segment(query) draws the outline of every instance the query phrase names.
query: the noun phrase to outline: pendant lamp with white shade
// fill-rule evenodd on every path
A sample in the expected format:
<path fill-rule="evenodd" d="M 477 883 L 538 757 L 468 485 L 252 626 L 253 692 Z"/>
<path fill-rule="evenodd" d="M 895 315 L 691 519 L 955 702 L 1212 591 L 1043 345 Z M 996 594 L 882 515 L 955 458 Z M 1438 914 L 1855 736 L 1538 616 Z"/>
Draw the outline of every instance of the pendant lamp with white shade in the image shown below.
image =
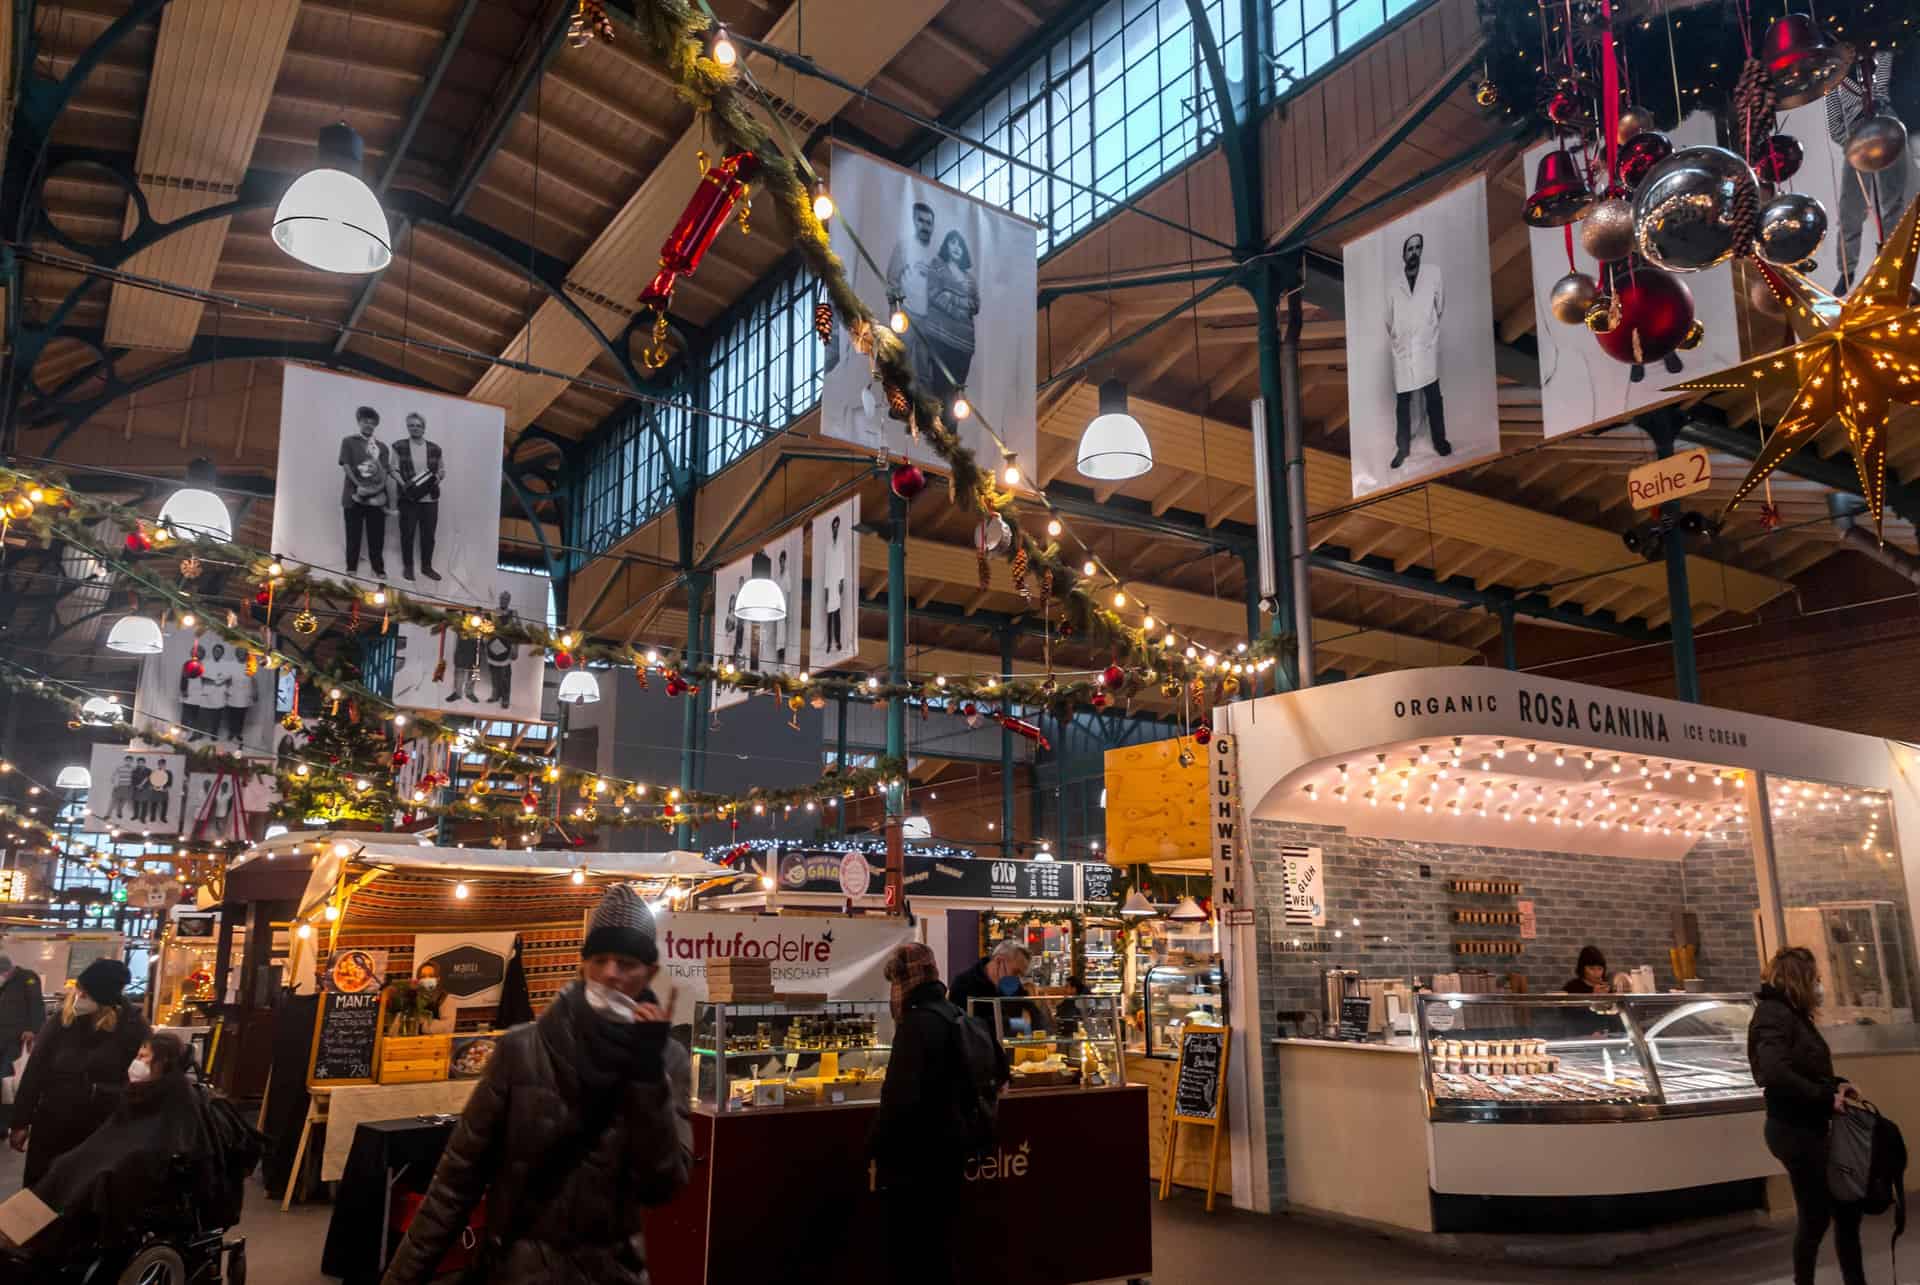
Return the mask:
<path fill-rule="evenodd" d="M 77 764 L 70 764 L 60 770 L 55 781 L 55 787 L 64 790 L 86 790 L 92 787 L 91 773 L 87 767 Z"/>
<path fill-rule="evenodd" d="M 1170 920 L 1180 922 L 1204 922 L 1208 917 L 1207 912 L 1189 895 L 1185 895 L 1167 917 Z"/>
<path fill-rule="evenodd" d="M 597 677 L 584 669 L 577 668 L 564 675 L 557 694 L 558 701 L 571 704 L 588 704 L 598 702 L 601 696 Z"/>
<path fill-rule="evenodd" d="M 124 709 L 116 698 L 97 696 L 86 698 L 82 705 L 81 714 L 83 721 L 97 725 L 110 725 L 119 723 L 124 716 Z"/>
<path fill-rule="evenodd" d="M 224 502 L 212 491 L 187 486 L 173 493 L 162 507 L 158 520 L 182 538 L 190 540 L 203 536 L 221 542 L 232 542 L 231 519 Z"/>
<path fill-rule="evenodd" d="M 788 615 L 788 607 L 782 587 L 771 577 L 771 562 L 765 552 L 753 555 L 750 578 L 742 585 L 735 598 L 733 612 L 738 619 L 750 623 L 770 623 L 785 620 Z"/>
<path fill-rule="evenodd" d="M 125 654 L 142 656 L 159 654 L 164 646 L 160 626 L 152 618 L 138 614 L 122 617 L 113 624 L 105 643 L 107 649 Z"/>
<path fill-rule="evenodd" d="M 319 133 L 317 165 L 294 181 L 280 201 L 272 226 L 272 238 L 284 251 L 304 264 L 329 272 L 363 274 L 384 270 L 393 259 L 388 221 L 377 197 L 361 176 L 364 149 L 359 134 L 343 122 L 324 127 Z"/>
<path fill-rule="evenodd" d="M 1098 389 L 1098 413 L 1083 432 L 1077 451 L 1077 467 L 1082 476 L 1103 481 L 1123 481 L 1143 475 L 1153 468 L 1152 449 L 1144 429 L 1128 410 L 1126 385 L 1121 380 L 1107 380 Z"/>
<path fill-rule="evenodd" d="M 1155 908 L 1139 889 L 1135 888 L 1129 895 L 1118 912 L 1122 917 L 1135 918 L 1151 917 L 1158 913 Z"/>

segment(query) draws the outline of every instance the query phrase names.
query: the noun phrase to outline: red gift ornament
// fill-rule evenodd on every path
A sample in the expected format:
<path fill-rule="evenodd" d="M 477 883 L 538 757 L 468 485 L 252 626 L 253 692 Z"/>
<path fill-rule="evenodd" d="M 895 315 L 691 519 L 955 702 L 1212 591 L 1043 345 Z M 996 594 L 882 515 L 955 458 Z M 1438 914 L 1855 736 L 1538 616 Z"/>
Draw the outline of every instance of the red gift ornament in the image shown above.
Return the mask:
<path fill-rule="evenodd" d="M 396 767 L 402 767 L 410 762 L 411 756 L 409 751 L 403 748 L 398 748 L 393 751 L 391 758 L 392 765 Z"/>
<path fill-rule="evenodd" d="M 1109 688 L 1117 688 L 1125 681 L 1125 672 L 1119 665 L 1111 665 L 1104 670 L 1101 676 L 1102 683 Z"/>
<path fill-rule="evenodd" d="M 128 533 L 123 544 L 127 552 L 137 554 L 149 552 L 154 547 L 151 539 L 143 530 L 137 529 Z"/>
<path fill-rule="evenodd" d="M 556 668 L 564 671 L 571 668 L 574 662 L 570 653 L 564 649 L 554 652 L 553 660 Z"/>
<path fill-rule="evenodd" d="M 670 306 L 677 276 L 693 274 L 760 167 L 757 157 L 749 151 L 733 152 L 709 167 L 662 247 L 659 271 L 640 297 L 640 306 L 664 314 Z"/>
<path fill-rule="evenodd" d="M 919 467 L 911 463 L 904 462 L 895 466 L 891 472 L 890 485 L 893 492 L 902 498 L 911 501 L 923 492 L 928 484 L 926 476 Z"/>
<path fill-rule="evenodd" d="M 1038 725 L 1009 715 L 1002 714 L 996 717 L 1002 727 L 1037 743 L 1042 750 L 1051 750 L 1051 745 Z"/>

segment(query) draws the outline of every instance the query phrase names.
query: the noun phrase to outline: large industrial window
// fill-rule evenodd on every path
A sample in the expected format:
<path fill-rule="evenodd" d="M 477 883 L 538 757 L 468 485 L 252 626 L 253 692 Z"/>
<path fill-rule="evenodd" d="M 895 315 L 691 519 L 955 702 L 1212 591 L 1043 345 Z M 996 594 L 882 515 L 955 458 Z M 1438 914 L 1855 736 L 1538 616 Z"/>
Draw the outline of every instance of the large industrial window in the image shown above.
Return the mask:
<path fill-rule="evenodd" d="M 741 310 L 713 347 L 707 371 L 708 406 L 716 413 L 709 421 L 706 474 L 714 475 L 752 450 L 813 406 L 820 394 L 823 346 L 814 334 L 812 317 L 817 290 L 809 273 L 795 264 L 749 306 Z"/>
<path fill-rule="evenodd" d="M 689 391 L 684 383 L 663 391 L 673 404 L 633 403 L 624 418 L 590 444 L 573 542 L 588 552 L 603 551 L 671 505 L 670 462 L 660 447 L 663 439 L 675 463 L 684 462 L 691 448 L 691 413 L 686 404 Z"/>

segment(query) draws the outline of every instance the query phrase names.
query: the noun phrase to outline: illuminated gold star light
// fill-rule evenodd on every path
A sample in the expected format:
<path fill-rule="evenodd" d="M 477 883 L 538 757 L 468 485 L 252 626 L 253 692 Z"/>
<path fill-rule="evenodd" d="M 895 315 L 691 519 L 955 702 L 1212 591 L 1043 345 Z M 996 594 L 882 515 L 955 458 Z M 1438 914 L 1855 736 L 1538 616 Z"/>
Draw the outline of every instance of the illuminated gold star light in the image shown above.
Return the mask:
<path fill-rule="evenodd" d="M 1920 249 L 1920 200 L 1915 201 L 1881 248 L 1869 271 L 1844 299 L 1836 299 L 1794 272 L 1756 264 L 1793 323 L 1796 343 L 1700 378 L 1670 386 L 1669 391 L 1751 390 L 1761 396 L 1793 390 L 1787 410 L 1727 506 L 1731 511 L 1797 450 L 1837 418 L 1844 427 L 1866 501 L 1878 529 L 1883 516 L 1888 418 L 1894 403 L 1920 404 L 1920 312 L 1910 301 L 1916 254 Z"/>

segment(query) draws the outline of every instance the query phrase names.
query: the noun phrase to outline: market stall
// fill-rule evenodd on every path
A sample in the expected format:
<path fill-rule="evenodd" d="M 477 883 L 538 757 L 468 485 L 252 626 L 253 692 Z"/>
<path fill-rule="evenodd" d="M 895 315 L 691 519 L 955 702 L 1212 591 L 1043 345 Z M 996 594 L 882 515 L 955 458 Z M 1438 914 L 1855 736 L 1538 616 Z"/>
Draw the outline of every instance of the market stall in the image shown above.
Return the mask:
<path fill-rule="evenodd" d="M 1216 864 L 1224 946 L 1260 963 L 1230 979 L 1230 1021 L 1263 1037 L 1229 1075 L 1251 1153 L 1235 1170 L 1258 1208 L 1286 1205 L 1423 1231 L 1486 1231 L 1544 1224 L 1626 1228 L 1762 1205 L 1779 1171 L 1761 1141 L 1761 1101 L 1746 1068 L 1744 1034 L 1762 961 L 1784 942 L 1813 948 L 1829 999 L 1823 1021 L 1872 1024 L 1870 1042 L 1835 1029 L 1840 1070 L 1895 1087 L 1920 1071 L 1920 1029 L 1913 1025 L 1915 859 L 1899 838 L 1920 831 L 1916 751 L 1901 743 L 1486 669 L 1395 673 L 1219 708 L 1210 752 L 1227 814 Z M 1612 996 L 1562 994 L 1585 945 L 1605 955 Z"/>
<path fill-rule="evenodd" d="M 555 853 L 436 847 L 392 835 L 341 834 L 330 836 L 313 856 L 293 917 L 288 972 L 296 998 L 284 1006 L 265 1118 L 280 1122 L 281 1146 L 291 1146 L 282 1205 L 290 1204 L 317 1133 L 322 1182 L 342 1177 L 358 1122 L 459 1111 L 502 1028 L 535 1016 L 577 972 L 584 919 L 612 883 L 637 883 L 661 910 L 737 876 L 693 853 L 594 853 L 589 866 Z"/>

